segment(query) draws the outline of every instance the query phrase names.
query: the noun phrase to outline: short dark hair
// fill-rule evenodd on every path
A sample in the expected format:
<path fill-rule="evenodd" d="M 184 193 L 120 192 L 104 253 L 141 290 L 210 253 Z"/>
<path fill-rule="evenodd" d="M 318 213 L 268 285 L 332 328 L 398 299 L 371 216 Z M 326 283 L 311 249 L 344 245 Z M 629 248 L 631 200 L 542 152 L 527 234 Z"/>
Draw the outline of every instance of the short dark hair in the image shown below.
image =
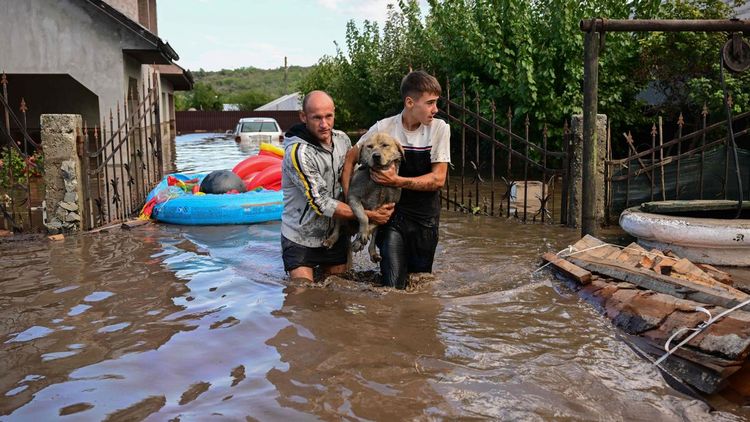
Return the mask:
<path fill-rule="evenodd" d="M 439 83 L 435 77 L 422 70 L 409 72 L 402 80 L 400 90 L 402 100 L 405 100 L 408 96 L 414 98 L 426 93 L 440 96 L 442 91 Z"/>

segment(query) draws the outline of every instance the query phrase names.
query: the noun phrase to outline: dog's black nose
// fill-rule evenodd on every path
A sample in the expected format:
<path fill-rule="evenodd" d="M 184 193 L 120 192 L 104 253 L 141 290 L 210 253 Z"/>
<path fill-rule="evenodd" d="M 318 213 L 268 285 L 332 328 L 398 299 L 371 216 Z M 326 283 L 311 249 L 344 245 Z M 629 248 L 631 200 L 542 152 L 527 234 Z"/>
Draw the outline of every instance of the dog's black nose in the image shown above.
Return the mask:
<path fill-rule="evenodd" d="M 372 156 L 373 160 L 377 161 L 379 163 L 381 158 L 381 154 L 377 153 L 373 153 Z"/>

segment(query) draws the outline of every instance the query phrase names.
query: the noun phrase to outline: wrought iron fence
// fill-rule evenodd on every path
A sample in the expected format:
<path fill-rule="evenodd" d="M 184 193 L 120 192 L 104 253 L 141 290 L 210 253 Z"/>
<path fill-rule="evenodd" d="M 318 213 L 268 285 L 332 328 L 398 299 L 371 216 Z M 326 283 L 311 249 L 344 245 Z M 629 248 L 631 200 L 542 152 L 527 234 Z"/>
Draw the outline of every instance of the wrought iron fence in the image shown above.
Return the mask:
<path fill-rule="evenodd" d="M 33 176 L 40 176 L 43 170 L 39 158 L 41 154 L 39 139 L 33 139 L 28 130 L 26 115 L 28 107 L 22 96 L 19 107 L 20 118 L 9 103 L 8 89 L 9 81 L 4 72 L 0 77 L 0 83 L 2 90 L 0 97 L 0 107 L 3 117 L 0 128 L 0 185 L 0 214 L 4 229 L 16 232 L 30 231 L 34 228 L 33 221 L 33 212 L 40 208 L 34 201 L 39 198 L 32 198 L 32 187 L 40 188 L 39 182 L 34 182 Z"/>
<path fill-rule="evenodd" d="M 159 93 L 155 86 L 156 74 L 152 73 L 139 89 L 129 90 L 122 105 L 118 102 L 115 112 L 110 110 L 108 119 L 91 128 L 84 124 L 79 143 L 82 160 L 82 170 L 87 179 L 83 185 L 83 221 L 84 229 L 90 229 L 125 220 L 137 214 L 143 205 L 147 194 L 163 177 L 162 139 L 159 106 Z"/>
<path fill-rule="evenodd" d="M 696 131 L 683 134 L 685 120 L 681 112 L 674 126 L 674 138 L 664 142 L 664 125 L 660 119 L 652 125 L 649 141 L 638 142 L 630 132 L 622 134 L 627 150 L 626 157 L 606 160 L 606 183 L 608 187 L 607 208 L 610 214 L 618 215 L 624 209 L 647 201 L 662 200 L 727 199 L 734 199 L 738 193 L 733 161 L 726 119 L 710 124 L 706 123 L 710 114 L 704 105 Z M 741 129 L 734 132 L 737 139 L 746 144 L 750 136 L 750 112 L 745 112 L 732 117 L 733 128 Z M 739 148 L 739 169 L 745 169 L 744 179 L 748 177 L 750 165 L 750 151 Z M 745 192 L 744 198 L 748 198 L 748 183 L 743 183 Z"/>
<path fill-rule="evenodd" d="M 446 209 L 493 216 L 516 217 L 523 221 L 558 222 L 564 225 L 567 221 L 569 166 L 569 148 L 571 133 L 567 121 L 554 132 L 554 141 L 547 124 L 541 125 L 541 133 L 531 137 L 531 121 L 525 116 L 520 135 L 513 130 L 514 114 L 509 106 L 503 126 L 497 122 L 497 109 L 494 101 L 483 101 L 478 95 L 473 98 L 474 110 L 466 106 L 466 91 L 463 85 L 457 102 L 451 95 L 451 83 L 447 80 L 442 115 L 452 125 L 454 133 L 460 133 L 457 143 L 454 136 L 453 145 L 459 145 L 460 162 L 454 157 L 446 186 L 440 196 Z M 554 143 L 558 145 L 559 151 L 549 150 Z"/>

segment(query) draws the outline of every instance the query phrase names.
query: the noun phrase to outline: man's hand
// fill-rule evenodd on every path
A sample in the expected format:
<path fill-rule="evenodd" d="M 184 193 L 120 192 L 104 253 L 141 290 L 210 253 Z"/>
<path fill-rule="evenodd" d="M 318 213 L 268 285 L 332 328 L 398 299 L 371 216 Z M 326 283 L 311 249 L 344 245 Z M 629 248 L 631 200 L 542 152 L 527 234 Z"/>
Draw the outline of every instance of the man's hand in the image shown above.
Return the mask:
<path fill-rule="evenodd" d="M 371 169 L 370 172 L 371 179 L 376 183 L 384 186 L 397 187 L 401 187 L 402 178 L 398 174 L 396 170 L 395 165 L 392 165 L 387 168 L 382 170 L 377 170 Z"/>
<path fill-rule="evenodd" d="M 393 212 L 395 207 L 395 203 L 388 203 L 383 205 L 382 205 L 374 210 L 367 210 L 366 213 L 370 222 L 374 224 L 381 225 L 387 223 L 391 216 Z"/>

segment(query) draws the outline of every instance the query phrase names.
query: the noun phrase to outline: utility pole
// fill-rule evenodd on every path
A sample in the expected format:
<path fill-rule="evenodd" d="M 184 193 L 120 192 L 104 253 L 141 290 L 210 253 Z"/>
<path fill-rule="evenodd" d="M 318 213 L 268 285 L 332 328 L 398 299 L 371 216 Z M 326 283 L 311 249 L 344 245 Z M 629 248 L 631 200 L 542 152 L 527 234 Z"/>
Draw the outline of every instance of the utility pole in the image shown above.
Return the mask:
<path fill-rule="evenodd" d="M 284 59 L 284 93 L 285 95 L 288 94 L 288 82 L 287 84 L 288 78 L 288 73 L 287 60 L 287 56 L 285 56 Z"/>

